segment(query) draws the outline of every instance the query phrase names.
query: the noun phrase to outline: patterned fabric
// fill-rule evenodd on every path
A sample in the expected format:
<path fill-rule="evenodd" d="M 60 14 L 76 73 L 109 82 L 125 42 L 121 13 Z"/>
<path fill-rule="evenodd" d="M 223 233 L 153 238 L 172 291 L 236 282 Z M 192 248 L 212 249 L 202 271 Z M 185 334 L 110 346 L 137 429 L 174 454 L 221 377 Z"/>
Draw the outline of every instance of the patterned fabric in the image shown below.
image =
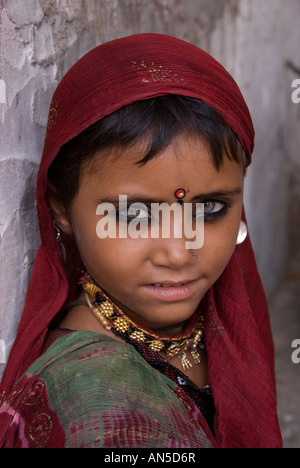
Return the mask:
<path fill-rule="evenodd" d="M 139 353 L 149 364 L 182 388 L 182 389 L 193 401 L 201 412 L 209 426 L 212 434 L 214 433 L 213 425 L 215 411 L 212 394 L 211 395 L 210 387 L 200 388 L 195 385 L 185 374 L 171 364 L 157 353 L 142 344 L 136 342 L 132 342 L 133 345 Z"/>
<path fill-rule="evenodd" d="M 95 447 L 118 448 L 208 448 L 212 446 L 206 434 L 210 432 L 200 411 L 191 398 L 173 381 L 154 369 L 129 345 L 93 332 L 72 332 L 56 340 L 50 347 L 28 370 L 16 385 L 13 392 L 0 409 L 0 414 L 7 433 L 5 446 L 20 448 L 91 448 Z"/>
<path fill-rule="evenodd" d="M 214 432 L 213 427 L 213 423 L 215 411 L 212 395 L 209 386 L 202 388 L 197 387 L 187 376 L 158 353 L 146 346 L 133 340 L 128 340 L 129 343 L 134 346 L 137 352 L 154 368 L 173 381 L 176 385 L 180 386 L 185 393 L 192 399 L 199 409 L 207 422 L 212 433 Z M 55 329 L 50 332 L 45 343 L 44 352 L 59 338 L 70 333 L 75 333 L 71 330 L 63 329 Z"/>

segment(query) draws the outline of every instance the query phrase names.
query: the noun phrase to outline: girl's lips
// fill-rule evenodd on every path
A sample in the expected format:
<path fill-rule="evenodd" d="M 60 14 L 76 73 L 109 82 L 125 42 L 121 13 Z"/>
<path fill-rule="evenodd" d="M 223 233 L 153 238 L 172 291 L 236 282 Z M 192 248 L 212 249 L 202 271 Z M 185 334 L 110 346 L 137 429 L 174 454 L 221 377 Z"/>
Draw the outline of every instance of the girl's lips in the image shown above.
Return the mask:
<path fill-rule="evenodd" d="M 168 283 L 158 283 L 146 285 L 144 287 L 149 294 L 158 298 L 164 301 L 168 301 L 172 302 L 179 301 L 189 298 L 197 289 L 199 283 L 199 279 L 183 283 L 172 284 Z"/>

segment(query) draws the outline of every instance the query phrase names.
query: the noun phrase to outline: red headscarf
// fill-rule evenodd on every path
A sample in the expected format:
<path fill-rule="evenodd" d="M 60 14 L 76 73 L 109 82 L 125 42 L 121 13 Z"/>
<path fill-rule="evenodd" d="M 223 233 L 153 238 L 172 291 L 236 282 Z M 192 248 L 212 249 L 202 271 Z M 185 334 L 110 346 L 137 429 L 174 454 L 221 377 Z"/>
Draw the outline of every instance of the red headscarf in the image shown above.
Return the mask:
<path fill-rule="evenodd" d="M 56 156 L 61 146 L 100 119 L 120 108 L 136 101 L 168 94 L 177 94 L 201 99 L 219 111 L 237 135 L 244 148 L 250 164 L 254 143 L 254 132 L 250 115 L 237 84 L 221 65 L 210 56 L 195 46 L 175 38 L 158 34 L 142 34 L 115 40 L 99 46 L 80 59 L 65 76 L 54 94 L 50 109 L 46 138 L 36 189 L 38 213 L 42 243 L 37 255 L 23 313 L 2 381 L 1 393 L 9 394 L 15 382 L 35 359 L 40 355 L 50 322 L 62 307 L 68 295 L 69 286 L 46 201 L 47 170 Z M 242 245 L 238 246 L 222 276 L 206 295 L 206 344 L 209 362 L 209 379 L 213 394 L 216 408 L 214 445 L 221 447 L 281 447 L 281 438 L 277 420 L 274 374 L 274 353 L 266 302 L 249 238 Z"/>

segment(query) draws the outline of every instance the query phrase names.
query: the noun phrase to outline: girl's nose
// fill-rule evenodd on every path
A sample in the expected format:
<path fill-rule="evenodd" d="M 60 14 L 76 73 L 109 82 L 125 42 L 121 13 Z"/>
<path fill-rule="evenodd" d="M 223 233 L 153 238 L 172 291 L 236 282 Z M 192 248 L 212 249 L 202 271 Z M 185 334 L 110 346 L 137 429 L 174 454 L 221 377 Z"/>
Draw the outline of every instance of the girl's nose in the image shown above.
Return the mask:
<path fill-rule="evenodd" d="M 159 266 L 163 266 L 168 267 L 174 269 L 180 269 L 190 265 L 198 261 L 198 253 L 194 250 L 187 248 L 185 239 L 169 238 L 171 239 L 155 239 L 155 245 L 152 250 L 151 255 L 151 260 L 154 265 Z"/>

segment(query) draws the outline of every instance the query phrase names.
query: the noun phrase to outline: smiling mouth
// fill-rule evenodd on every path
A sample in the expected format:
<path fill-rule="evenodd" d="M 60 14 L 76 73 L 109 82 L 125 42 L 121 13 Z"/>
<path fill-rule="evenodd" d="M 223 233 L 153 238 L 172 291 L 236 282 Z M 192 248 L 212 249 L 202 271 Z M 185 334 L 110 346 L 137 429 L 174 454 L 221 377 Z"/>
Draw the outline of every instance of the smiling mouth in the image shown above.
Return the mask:
<path fill-rule="evenodd" d="M 199 284 L 199 279 L 175 283 L 166 282 L 158 283 L 154 283 L 146 285 L 145 284 L 145 288 L 151 296 L 159 298 L 165 301 L 180 301 L 188 298 L 194 295 L 197 291 Z"/>
<path fill-rule="evenodd" d="M 178 287 L 187 285 L 195 282 L 199 280 L 199 278 L 195 278 L 197 279 L 184 279 L 177 281 L 178 282 L 168 280 L 159 282 L 158 281 L 154 283 L 149 284 L 150 286 L 161 287 L 166 287 L 164 288 L 173 287 Z"/>
<path fill-rule="evenodd" d="M 167 283 L 156 283 L 152 284 L 152 286 L 157 287 L 167 288 L 178 287 L 183 286 L 192 282 L 193 282 L 192 280 L 190 281 L 188 281 L 180 283 L 171 283 L 173 284 Z"/>

